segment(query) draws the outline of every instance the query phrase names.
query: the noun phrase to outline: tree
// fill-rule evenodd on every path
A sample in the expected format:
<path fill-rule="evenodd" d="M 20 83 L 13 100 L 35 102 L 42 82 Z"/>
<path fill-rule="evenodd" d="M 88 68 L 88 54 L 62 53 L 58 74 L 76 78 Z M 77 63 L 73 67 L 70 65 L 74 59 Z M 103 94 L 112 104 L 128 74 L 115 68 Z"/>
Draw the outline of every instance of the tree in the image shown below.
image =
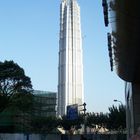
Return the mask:
<path fill-rule="evenodd" d="M 18 132 L 19 130 L 23 130 L 23 127 L 27 129 L 27 128 L 31 126 L 27 125 L 29 124 L 31 113 L 28 113 L 31 111 L 33 102 L 32 87 L 31 81 L 29 77 L 25 75 L 23 68 L 22 68 L 17 64 L 12 61 L 6 61 L 4 62 L 0 62 L 0 121 L 1 119 L 0 124 L 1 129 L 0 131 L 8 132 L 12 132 L 14 131 Z M 13 129 L 8 129 L 9 127 Z M 3 121 L 2 119 L 3 117 Z"/>
<path fill-rule="evenodd" d="M 95 128 L 97 124 L 97 120 L 96 122 L 97 117 L 96 117 L 95 113 L 91 113 L 93 114 L 89 114 L 88 113 L 87 118 L 86 122 L 88 123 L 86 123 L 89 128 Z"/>
<path fill-rule="evenodd" d="M 113 130 L 121 131 L 125 129 L 126 127 L 126 109 L 124 105 L 120 105 L 118 108 L 113 105 L 112 107 L 109 107 L 108 121 L 107 126 L 108 129 Z"/>
<path fill-rule="evenodd" d="M 108 119 L 107 114 L 101 113 L 95 113 L 97 114 L 93 113 L 92 114 L 88 114 L 87 119 L 87 126 L 90 128 L 94 128 L 94 131 L 97 132 L 102 128 L 106 129 L 104 128 L 106 128 L 106 124 Z"/>
<path fill-rule="evenodd" d="M 66 131 L 71 134 L 73 134 L 74 131 L 80 129 L 81 128 L 81 124 L 85 123 L 84 122 L 84 118 L 83 115 L 79 115 L 77 119 L 71 120 L 68 119 L 67 116 L 64 115 L 62 118 L 62 120 L 60 122 L 60 127 L 61 127 Z"/>
<path fill-rule="evenodd" d="M 22 68 L 17 64 L 12 61 L 6 61 L 4 62 L 0 62 L 0 112 L 1 112 L 7 107 L 13 105 L 13 103 L 17 105 L 17 107 L 21 107 L 19 108 L 21 109 L 23 105 L 21 102 L 21 98 L 23 97 L 27 99 L 27 95 L 29 97 L 32 91 L 32 86 L 31 81 L 29 77 L 25 75 L 24 69 Z M 27 106 L 31 103 L 27 104 L 26 103 L 28 102 L 24 102 L 25 105 Z M 15 101 L 19 101 L 20 99 L 20 103 Z M 28 107 L 26 107 L 27 110 Z"/>
<path fill-rule="evenodd" d="M 32 132 L 39 133 L 49 134 L 53 132 L 53 130 L 57 128 L 58 124 L 58 122 L 57 118 L 52 116 L 47 117 L 43 117 L 35 116 L 37 117 L 33 117 L 31 121 Z"/>
<path fill-rule="evenodd" d="M 111 131 L 111 130 L 119 132 L 121 132 L 126 129 L 126 110 L 124 105 L 120 105 L 117 109 L 117 107 L 113 105 L 112 107 L 109 107 L 109 113 L 96 113 L 88 114 L 87 119 L 87 126 L 90 128 L 94 128 L 97 133 L 100 129 L 100 128 L 104 128 L 104 129 L 106 128 Z"/>

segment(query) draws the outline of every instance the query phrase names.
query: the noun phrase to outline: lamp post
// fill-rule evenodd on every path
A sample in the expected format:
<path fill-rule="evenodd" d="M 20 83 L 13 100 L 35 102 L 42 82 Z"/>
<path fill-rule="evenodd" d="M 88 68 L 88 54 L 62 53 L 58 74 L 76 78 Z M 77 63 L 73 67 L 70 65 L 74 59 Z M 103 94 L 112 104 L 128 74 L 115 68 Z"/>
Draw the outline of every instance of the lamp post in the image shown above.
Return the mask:
<path fill-rule="evenodd" d="M 84 134 L 86 134 L 87 133 L 86 128 L 86 103 L 84 101 L 83 105 L 84 109 L 83 108 L 84 114 Z"/>
<path fill-rule="evenodd" d="M 114 99 L 114 102 L 120 102 L 122 106 L 124 104 L 120 101 L 116 99 Z"/>
<path fill-rule="evenodd" d="M 78 107 L 83 106 L 83 109 L 79 111 L 83 111 L 84 119 L 84 133 L 85 135 L 87 133 L 86 128 L 86 103 L 84 102 L 83 104 L 79 105 L 80 106 Z"/>

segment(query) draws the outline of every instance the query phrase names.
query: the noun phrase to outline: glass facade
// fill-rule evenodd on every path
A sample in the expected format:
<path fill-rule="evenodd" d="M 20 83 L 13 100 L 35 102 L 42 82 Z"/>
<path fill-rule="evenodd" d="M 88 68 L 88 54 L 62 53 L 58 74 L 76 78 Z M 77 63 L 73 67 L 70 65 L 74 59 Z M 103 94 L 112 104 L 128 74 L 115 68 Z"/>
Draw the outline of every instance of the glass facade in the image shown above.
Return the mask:
<path fill-rule="evenodd" d="M 34 96 L 34 111 L 33 111 L 35 115 L 37 115 L 45 117 L 52 116 L 56 116 L 56 92 L 52 92 L 42 91 L 36 90 L 33 92 Z"/>

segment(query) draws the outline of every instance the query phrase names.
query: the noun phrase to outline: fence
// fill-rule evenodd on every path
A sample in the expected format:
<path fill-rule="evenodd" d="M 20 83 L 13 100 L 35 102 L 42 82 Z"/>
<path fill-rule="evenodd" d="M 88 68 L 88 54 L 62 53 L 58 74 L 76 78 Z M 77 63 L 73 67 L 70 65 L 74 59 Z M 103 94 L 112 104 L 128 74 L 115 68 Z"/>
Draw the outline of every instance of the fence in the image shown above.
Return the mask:
<path fill-rule="evenodd" d="M 48 135 L 46 134 L 0 134 L 0 140 L 80 140 L 80 135 L 59 135 L 51 134 L 53 135 L 49 134 Z M 122 134 L 118 135 L 120 134 L 116 135 L 118 134 L 113 134 L 109 135 L 111 134 L 106 135 L 96 134 L 89 134 L 91 135 L 86 135 L 87 140 L 126 140 L 126 135 Z"/>

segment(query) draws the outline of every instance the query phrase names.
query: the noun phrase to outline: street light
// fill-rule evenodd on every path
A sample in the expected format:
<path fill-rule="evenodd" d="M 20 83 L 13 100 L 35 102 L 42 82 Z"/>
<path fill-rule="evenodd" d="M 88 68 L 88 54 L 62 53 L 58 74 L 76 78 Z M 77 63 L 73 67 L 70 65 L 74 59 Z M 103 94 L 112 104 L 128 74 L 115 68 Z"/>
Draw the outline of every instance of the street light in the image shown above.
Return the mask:
<path fill-rule="evenodd" d="M 87 133 L 86 128 L 86 103 L 85 102 L 81 105 L 78 106 L 83 106 L 83 109 L 79 111 L 83 111 L 84 113 L 84 134 L 86 134 Z"/>
<path fill-rule="evenodd" d="M 122 106 L 124 104 L 120 101 L 116 99 L 114 99 L 114 102 L 120 102 Z"/>
<path fill-rule="evenodd" d="M 86 128 L 86 103 L 84 101 L 83 105 L 84 109 L 83 108 L 84 114 L 84 134 L 86 134 L 87 133 Z"/>

